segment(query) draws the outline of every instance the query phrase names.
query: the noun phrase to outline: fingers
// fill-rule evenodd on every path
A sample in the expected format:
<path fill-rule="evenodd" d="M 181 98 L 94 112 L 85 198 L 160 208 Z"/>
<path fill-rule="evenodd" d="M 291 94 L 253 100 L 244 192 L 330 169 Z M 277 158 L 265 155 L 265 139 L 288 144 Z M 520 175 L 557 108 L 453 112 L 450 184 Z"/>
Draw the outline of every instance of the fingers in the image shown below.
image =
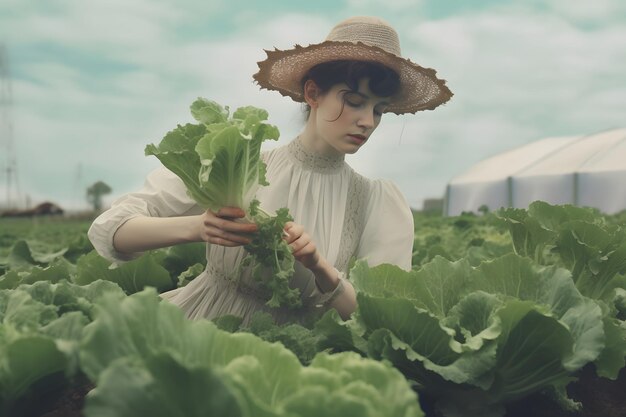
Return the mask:
<path fill-rule="evenodd" d="M 206 227 L 210 227 L 233 233 L 253 233 L 257 231 L 257 225 L 252 223 L 237 222 L 233 220 L 245 217 L 245 213 L 242 209 L 236 208 L 229 207 L 220 209 L 216 214 L 209 210 L 208 209 L 204 218 L 204 223 Z"/>
<path fill-rule="evenodd" d="M 294 255 L 310 244 L 314 245 L 311 238 L 307 233 L 303 233 L 298 237 L 294 239 L 285 238 L 287 242 L 291 248 Z"/>
<path fill-rule="evenodd" d="M 257 224 L 235 221 L 238 219 L 245 217 L 245 213 L 242 209 L 235 207 L 225 207 L 215 212 L 207 210 L 202 217 L 203 226 L 201 234 L 202 239 L 210 243 L 216 244 L 228 247 L 234 247 L 244 245 L 251 243 L 251 234 L 257 231 Z"/>
<path fill-rule="evenodd" d="M 317 250 L 316 245 L 311 241 L 308 242 L 298 249 L 293 251 L 293 253 L 294 257 L 298 258 L 310 256 L 316 254 Z"/>
<path fill-rule="evenodd" d="M 285 234 L 284 238 L 287 243 L 291 245 L 294 242 L 303 236 L 304 232 L 304 227 L 293 222 L 286 222 L 284 229 Z"/>
<path fill-rule="evenodd" d="M 225 230 L 214 227 L 206 227 L 205 230 L 209 242 L 219 244 L 225 246 L 234 246 L 245 245 L 251 243 L 251 238 L 245 235 L 234 233 L 229 232 Z"/>
<path fill-rule="evenodd" d="M 285 231 L 287 234 L 284 238 L 291 248 L 295 257 L 299 257 L 314 254 L 317 250 L 316 246 L 311 236 L 304 231 L 304 227 L 289 221 L 285 227 Z"/>
<path fill-rule="evenodd" d="M 225 239 L 216 237 L 209 237 L 206 241 L 212 244 L 215 244 L 227 247 L 235 247 L 242 246 L 242 243 L 239 243 Z"/>
<path fill-rule="evenodd" d="M 321 257 L 319 252 L 311 236 L 307 233 L 305 231 L 303 226 L 292 222 L 286 222 L 284 230 L 287 236 L 284 236 L 284 240 L 288 243 L 292 251 L 294 258 L 303 264 L 306 268 L 316 268 L 320 261 Z"/>
<path fill-rule="evenodd" d="M 217 213 L 214 213 L 216 216 L 224 218 L 241 218 L 245 217 L 245 213 L 243 209 L 236 207 L 223 207 L 218 210 Z"/>

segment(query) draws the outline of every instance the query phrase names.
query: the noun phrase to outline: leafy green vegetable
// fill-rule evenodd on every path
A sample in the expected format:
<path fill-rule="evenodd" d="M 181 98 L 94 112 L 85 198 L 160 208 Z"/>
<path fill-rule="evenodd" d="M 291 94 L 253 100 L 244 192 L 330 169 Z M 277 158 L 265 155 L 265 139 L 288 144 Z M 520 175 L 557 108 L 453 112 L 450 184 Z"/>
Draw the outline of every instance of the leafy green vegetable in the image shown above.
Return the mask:
<path fill-rule="evenodd" d="M 57 385 L 54 379 L 47 381 L 51 376 L 57 375 L 70 377 L 79 371 L 78 350 L 84 326 L 90 321 L 93 302 L 105 293 L 109 295 L 111 300 L 119 300 L 124 294 L 118 286 L 110 282 L 98 281 L 86 286 L 79 286 L 63 281 L 55 284 L 47 281 L 40 281 L 30 285 L 21 285 L 17 289 L 0 290 L 0 415 L 32 415 L 22 408 L 33 405 L 19 403 L 18 400 L 29 394 L 36 399 L 38 389 L 45 391 L 52 388 L 45 383 Z"/>
<path fill-rule="evenodd" d="M 243 325 L 243 318 L 232 315 L 225 315 L 212 320 L 219 329 L 232 333 L 239 332 L 247 332 L 255 335 L 268 342 L 280 342 L 288 349 L 295 354 L 303 365 L 309 365 L 314 357 L 319 351 L 323 351 L 324 347 L 319 344 L 320 337 L 311 329 L 299 324 L 291 323 L 278 325 L 270 313 L 259 311 L 253 314 L 248 325 Z M 328 311 L 336 312 L 336 310 L 332 309 Z"/>
<path fill-rule="evenodd" d="M 191 243 L 180 244 L 164 248 L 156 252 L 160 252 L 163 257 L 162 259 L 157 259 L 158 263 L 167 269 L 173 279 L 180 281 L 180 275 L 192 268 L 199 268 L 194 265 L 202 264 L 203 269 L 207 264 L 206 254 L 207 248 L 205 242 L 193 242 Z M 189 280 L 194 277 L 186 277 L 185 279 Z M 202 271 L 200 270 L 198 274 Z"/>
<path fill-rule="evenodd" d="M 32 284 L 41 281 L 46 281 L 54 283 L 64 280 L 69 280 L 75 268 L 76 267 L 63 258 L 57 258 L 45 267 L 33 266 L 29 269 L 22 270 L 18 272 L 17 270 L 12 270 L 0 277 L 0 289 L 13 289 L 22 284 Z"/>
<path fill-rule="evenodd" d="M 200 124 L 180 126 L 166 135 L 157 147 L 153 144 L 146 145 L 145 155 L 154 155 L 169 169 L 183 180 L 191 197 L 202 207 L 216 211 L 227 206 L 243 208 L 246 213 L 260 185 L 267 185 L 265 177 L 265 165 L 261 159 L 260 151 L 262 142 L 268 139 L 277 140 L 279 135 L 278 128 L 262 122 L 269 116 L 266 111 L 252 107 L 239 108 L 229 119 L 229 108 L 199 97 L 191 106 L 191 113 Z"/>
<path fill-rule="evenodd" d="M 333 327 L 326 323 L 317 327 L 319 332 L 329 332 L 326 343 L 337 341 L 343 350 L 351 341 L 356 351 L 363 351 L 361 340 L 366 339 L 368 355 L 377 359 L 390 361 L 408 377 L 437 399 L 437 407 L 447 416 L 497 416 L 503 414 L 505 404 L 546 388 L 562 389 L 586 363 L 595 363 L 599 373 L 610 375 L 622 366 L 623 350 L 620 344 L 620 333 L 597 302 L 580 294 L 575 285 L 568 270 L 554 266 L 544 267 L 512 253 L 472 268 L 466 259 L 453 262 L 437 257 L 417 271 L 406 272 L 392 265 L 380 265 L 371 269 L 361 260 L 351 269 L 350 276 L 357 292 L 358 308 L 350 321 Z M 353 334 L 350 338 L 339 326 L 348 327 Z"/>
<path fill-rule="evenodd" d="M 98 388 L 88 397 L 86 416 L 91 417 L 179 416 L 191 417 L 218 416 L 238 417 L 243 415 L 235 394 L 219 372 L 207 367 L 186 367 L 177 362 L 171 355 L 163 353 L 148 358 L 141 366 L 132 357 L 124 357 L 114 362 L 103 373 L 98 384 Z"/>
<path fill-rule="evenodd" d="M 155 156 L 184 182 L 191 197 L 203 208 L 217 211 L 223 207 L 239 207 L 247 214 L 245 220 L 256 223 L 259 229 L 251 244 L 244 246 L 250 256 L 246 265 L 251 266 L 254 261 L 254 276 L 271 294 L 267 303 L 270 307 L 286 306 L 291 307 L 300 307 L 299 290 L 290 288 L 289 283 L 294 271 L 294 259 L 289 247 L 283 239 L 283 230 L 286 222 L 292 220 L 286 208 L 280 209 L 274 217 L 263 211 L 255 197 L 260 186 L 268 185 L 265 175 L 266 167 L 261 158 L 261 144 L 268 139 L 277 140 L 279 136 L 278 128 L 263 122 L 269 117 L 267 111 L 250 106 L 239 108 L 230 116 L 228 107 L 199 97 L 191 106 L 191 113 L 200 124 L 179 126 L 165 136 L 158 146 L 151 144 L 145 147 L 145 154 Z"/>
<path fill-rule="evenodd" d="M 204 271 L 205 267 L 202 263 L 196 263 L 188 268 L 188 269 L 182 272 L 178 276 L 178 287 L 184 287 L 196 277 Z"/>
<path fill-rule="evenodd" d="M 575 207 L 570 205 L 554 206 L 540 201 L 531 204 L 527 210 L 519 209 L 503 209 L 496 213 L 502 224 L 507 226 L 512 237 L 516 253 L 534 259 L 537 263 L 562 265 L 569 269 L 579 291 L 584 295 L 611 304 L 616 290 L 626 288 L 623 276 L 626 271 L 626 234 L 624 228 L 607 222 L 595 209 Z"/>
<path fill-rule="evenodd" d="M 253 268 L 253 276 L 272 292 L 271 298 L 266 302 L 269 307 L 277 307 L 284 305 L 291 307 L 297 307 L 301 305 L 299 289 L 289 287 L 289 282 L 294 272 L 294 264 L 295 260 L 289 246 L 283 239 L 283 232 L 285 223 L 293 220 L 285 207 L 277 210 L 275 217 L 266 217 L 260 213 L 258 201 L 254 200 L 250 209 L 251 215 L 257 219 L 258 232 L 254 234 L 251 243 L 244 247 L 253 257 L 248 259 L 244 264 L 249 264 L 253 258 L 256 262 Z"/>
<path fill-rule="evenodd" d="M 83 370 L 97 385 L 87 398 L 84 412 L 87 417 L 151 415 L 155 417 L 176 415 L 195 416 L 213 415 L 272 416 L 306 416 L 423 417 L 416 395 L 402 375 L 387 364 L 360 357 L 354 353 L 318 354 L 307 368 L 302 366 L 294 354 L 279 343 L 269 343 L 249 333 L 228 333 L 219 329 L 208 320 L 186 321 L 181 310 L 169 303 L 161 301 L 154 290 L 145 290 L 122 300 L 105 297 L 99 304 L 97 318 L 85 328 L 80 357 Z"/>
<path fill-rule="evenodd" d="M 167 290 L 172 288 L 172 280 L 167 270 L 157 263 L 155 257 L 157 256 L 149 253 L 144 254 L 138 258 L 123 264 L 114 266 L 111 262 L 99 255 L 95 250 L 89 253 L 80 257 L 77 263 L 77 272 L 74 282 L 83 285 L 102 279 L 116 283 L 128 294 L 137 292 L 148 286 L 154 287 L 161 291 Z"/>

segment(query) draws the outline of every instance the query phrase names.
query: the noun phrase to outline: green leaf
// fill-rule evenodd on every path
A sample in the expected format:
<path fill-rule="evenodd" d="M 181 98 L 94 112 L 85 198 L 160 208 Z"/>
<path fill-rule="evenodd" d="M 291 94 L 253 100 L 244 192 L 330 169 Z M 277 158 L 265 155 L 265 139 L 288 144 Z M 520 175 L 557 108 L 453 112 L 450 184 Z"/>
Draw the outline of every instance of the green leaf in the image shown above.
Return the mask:
<path fill-rule="evenodd" d="M 529 215 L 526 210 L 520 209 L 509 208 L 507 209 L 501 209 L 496 212 L 497 218 L 508 228 L 511 235 L 514 248 L 516 253 L 520 255 L 529 257 L 541 263 L 543 259 L 543 255 L 545 248 L 552 244 L 556 238 L 556 232 L 550 229 L 545 228 L 537 219 Z"/>
<path fill-rule="evenodd" d="M 614 288 L 619 288 L 622 284 L 619 274 L 626 272 L 626 236 L 622 233 L 613 235 L 606 230 L 596 225 L 578 221 L 563 224 L 557 243 L 557 250 L 566 265 L 572 272 L 573 277 L 581 293 L 592 298 L 610 301 Z"/>
<path fill-rule="evenodd" d="M 445 326 L 456 330 L 456 337 L 458 341 L 462 343 L 464 350 L 479 350 L 487 341 L 496 339 L 501 333 L 501 323 L 498 316 L 494 314 L 497 309 L 502 306 L 503 302 L 499 296 L 481 291 L 476 291 L 465 296 L 454 307 L 450 309 L 449 314 L 443 322 Z"/>
<path fill-rule="evenodd" d="M 168 354 L 163 353 L 146 359 L 145 366 L 138 365 L 132 358 L 120 358 L 104 371 L 96 389 L 87 396 L 84 412 L 87 417 L 130 417 L 143 416 L 160 417 L 180 417 L 231 416 L 236 417 L 244 415 L 239 404 L 237 392 L 228 386 L 227 379 L 223 378 L 221 372 L 213 370 L 209 367 L 185 368 Z"/>
<path fill-rule="evenodd" d="M 286 382 L 298 372 L 299 364 L 295 356 L 282 346 L 266 344 L 251 334 L 231 334 L 220 331 L 209 321 L 187 321 L 178 307 L 166 302 L 161 303 L 159 298 L 153 291 L 146 290 L 124 299 L 121 303 L 116 299 L 104 298 L 97 314 L 97 319 L 85 328 L 81 358 L 85 372 L 94 380 L 106 366 L 118 357 L 131 356 L 139 358 L 150 357 L 159 352 L 175 352 L 174 358 L 181 361 L 186 366 L 209 364 L 224 366 L 237 356 L 250 355 L 259 358 L 263 371 L 267 378 L 263 387 L 254 387 L 255 391 L 268 390 L 276 392 L 293 389 Z M 274 366 L 277 362 L 283 363 L 279 369 Z"/>
<path fill-rule="evenodd" d="M 230 333 L 233 333 L 239 330 L 243 321 L 241 317 L 233 315 L 225 315 L 217 318 L 213 320 L 217 327 L 221 330 L 226 331 Z"/>
<path fill-rule="evenodd" d="M 626 327 L 620 326 L 621 322 L 614 318 L 605 316 L 603 319 L 603 328 L 605 336 L 605 348 L 595 362 L 596 371 L 599 376 L 617 380 L 620 371 L 626 364 Z"/>
<path fill-rule="evenodd" d="M 388 329 L 402 340 L 415 351 L 418 355 L 427 356 L 434 362 L 443 365 L 447 365 L 453 362 L 458 356 L 460 349 L 457 345 L 450 346 L 452 331 L 441 326 L 437 317 L 430 313 L 416 308 L 409 302 L 403 299 L 375 297 L 358 294 L 357 299 L 359 310 L 357 320 L 362 322 L 368 330 L 372 331 L 383 328 Z"/>
<path fill-rule="evenodd" d="M 201 263 L 198 263 L 191 266 L 186 270 L 182 272 L 178 275 L 178 287 L 184 287 L 203 272 L 205 268 L 205 265 Z"/>
<path fill-rule="evenodd" d="M 17 279 L 13 280 L 13 289 L 22 284 L 32 284 L 41 281 L 46 281 L 52 283 L 56 283 L 62 280 L 68 280 L 71 276 L 70 268 L 73 268 L 65 259 L 60 258 L 53 261 L 52 263 L 45 267 L 33 266 L 31 269 L 20 272 Z M 11 288 L 10 284 L 6 282 L 6 288 Z"/>
<path fill-rule="evenodd" d="M 4 408 L 26 393 L 32 384 L 45 376 L 65 370 L 67 363 L 67 358 L 57 347 L 54 340 L 45 336 L 33 335 L 23 335 L 5 345 L 0 340 L 0 400 Z"/>
<path fill-rule="evenodd" d="M 364 261 L 358 261 L 351 271 L 350 276 L 356 290 L 367 294 L 388 297 L 398 297 L 412 302 L 416 307 L 425 309 L 439 317 L 444 317 L 450 308 L 457 303 L 464 291 L 471 268 L 465 259 L 457 262 L 451 262 L 437 256 L 434 260 L 423 266 L 420 270 L 407 272 L 394 265 L 386 264 L 379 265 L 369 269 Z"/>
<path fill-rule="evenodd" d="M 354 351 L 365 357 L 367 353 L 367 341 L 364 340 L 359 332 L 352 331 L 351 327 L 340 317 L 338 312 L 334 309 L 330 309 L 315 323 L 314 332 L 317 336 L 317 351 L 330 350 L 334 352 L 349 351 Z"/>
<path fill-rule="evenodd" d="M 207 246 L 205 242 L 194 242 L 183 244 L 175 245 L 163 250 L 163 259 L 156 261 L 160 264 L 169 272 L 171 277 L 179 277 L 180 274 L 188 270 L 198 264 L 205 266 L 207 261 L 206 256 Z"/>
<path fill-rule="evenodd" d="M 153 290 L 148 289 L 130 296 L 121 301 L 105 296 L 100 303 L 96 319 L 85 328 L 81 352 L 81 367 L 98 387 L 93 395 L 98 398 L 97 402 L 88 403 L 87 417 L 110 414 L 91 414 L 95 409 L 104 410 L 110 407 L 125 413 L 159 413 L 153 407 L 162 400 L 154 398 L 153 392 L 161 393 L 167 403 L 163 408 L 170 415 L 198 415 L 195 404 L 195 395 L 207 395 L 207 399 L 199 399 L 197 407 L 206 413 L 214 404 L 214 399 L 204 390 L 204 385 L 217 386 L 216 393 L 224 391 L 222 387 L 234 397 L 244 416 L 268 416 L 288 415 L 287 408 L 307 409 L 306 399 L 299 396 L 304 389 L 338 396 L 337 402 L 348 415 L 356 415 L 364 409 L 361 405 L 343 400 L 370 392 L 368 410 L 394 410 L 381 415 L 400 416 L 421 415 L 414 394 L 402 376 L 390 367 L 365 359 L 356 360 L 348 356 L 339 357 L 331 364 L 315 357 L 309 371 L 302 367 L 294 355 L 281 344 L 266 342 L 251 334 L 243 333 L 232 334 L 219 330 L 212 322 L 203 320 L 193 321 L 185 319 L 181 310 L 172 304 L 162 301 Z M 317 409 L 321 415 L 328 415 L 335 403 L 329 402 Z M 233 404 L 228 394 L 220 394 L 223 403 Z M 209 369 L 218 380 L 204 372 Z M 117 390 L 127 392 L 138 393 L 130 396 Z M 188 393 L 187 385 L 196 387 Z M 327 381 L 334 381 L 332 387 Z"/>
<path fill-rule="evenodd" d="M 32 253 L 28 243 L 24 240 L 18 240 L 12 247 L 8 257 L 5 262 L 10 269 L 15 271 L 19 270 L 28 269 L 35 265 L 41 266 L 45 263 L 36 260 Z"/>
<path fill-rule="evenodd" d="M 564 359 L 570 355 L 574 341 L 572 336 L 565 326 L 552 318 L 533 309 L 533 303 L 525 301 L 510 300 L 498 313 L 502 322 L 502 336 L 498 341 L 499 347 L 497 367 L 495 371 L 495 379 L 490 392 L 493 397 L 502 402 L 515 400 L 553 384 L 559 384 L 564 380 L 570 379 L 570 375 L 563 365 Z"/>
<path fill-rule="evenodd" d="M 427 381 L 416 379 L 420 383 L 433 382 L 434 378 L 428 375 L 426 371 L 433 371 L 445 380 L 460 383 L 480 384 L 480 378 L 495 364 L 495 345 L 492 344 L 484 347 L 476 353 L 465 353 L 460 344 L 453 339 L 453 331 L 441 325 L 438 318 L 426 312 L 420 311 L 404 300 L 369 297 L 358 294 L 359 312 L 357 319 L 370 331 L 383 330 L 388 331 L 389 342 L 387 348 L 383 346 L 381 351 L 374 345 L 370 345 L 370 354 L 391 360 L 395 364 L 411 367 L 410 376 L 414 378 L 426 377 Z M 401 356 L 389 350 L 404 352 Z M 435 384 L 441 385 L 441 381 Z"/>
<path fill-rule="evenodd" d="M 94 251 L 79 258 L 77 265 L 77 275 L 75 279 L 75 283 L 83 285 L 93 282 L 100 279 L 113 282 L 117 284 L 128 294 L 134 293 L 140 291 L 146 287 L 153 287 L 160 291 L 168 290 L 172 288 L 172 281 L 168 272 L 155 261 L 151 253 L 147 253 L 134 260 L 115 267 L 112 263 L 102 257 Z"/>
<path fill-rule="evenodd" d="M 570 272 L 563 268 L 538 266 L 529 259 L 510 254 L 489 262 L 483 263 L 472 275 L 472 289 L 501 294 L 521 300 L 534 302 L 537 310 L 554 316 L 568 328 L 574 342 L 572 356 L 562 360 L 569 371 L 580 369 L 584 364 L 595 360 L 604 347 L 604 333 L 601 324 L 603 312 L 598 304 L 582 296 L 572 281 Z"/>
<path fill-rule="evenodd" d="M 145 155 L 154 155 L 186 184 L 188 193 L 202 208 L 217 211 L 224 207 L 239 207 L 247 213 L 245 220 L 258 224 L 259 232 L 254 234 L 252 243 L 245 248 L 255 262 L 252 273 L 268 291 L 267 305 L 271 307 L 287 306 L 296 307 L 301 305 L 299 290 L 290 288 L 289 282 L 294 272 L 294 259 L 288 246 L 283 239 L 283 229 L 286 221 L 292 220 L 286 208 L 280 209 L 274 217 L 260 209 L 255 199 L 256 192 L 262 185 L 268 185 L 266 177 L 266 166 L 261 157 L 261 143 L 269 139 L 276 140 L 279 136 L 278 128 L 263 122 L 269 117 L 265 110 L 250 106 L 238 108 L 230 119 L 229 108 L 199 97 L 190 107 L 194 118 L 201 123 L 197 129 L 189 125 L 185 128 L 179 127 L 166 135 L 159 145 L 147 145 Z M 245 266 L 252 265 L 250 260 Z"/>
<path fill-rule="evenodd" d="M 253 315 L 248 328 L 241 330 L 251 332 L 267 342 L 279 342 L 296 355 L 301 363 L 305 365 L 309 364 L 317 352 L 316 348 L 318 337 L 313 331 L 295 323 L 280 325 L 275 324 L 273 317 L 269 313 L 263 312 L 258 312 Z"/>
<path fill-rule="evenodd" d="M 14 270 L 12 270 L 3 274 L 0 278 L 0 289 L 13 289 L 17 288 L 20 284 L 22 280 L 22 274 L 21 274 Z"/>
<path fill-rule="evenodd" d="M 286 222 L 293 220 L 285 208 L 279 209 L 274 217 L 269 217 L 258 211 L 258 200 L 253 200 L 250 213 L 253 217 L 258 229 L 252 238 L 250 243 L 243 247 L 250 256 L 249 261 L 254 262 L 253 277 L 271 294 L 266 304 L 270 307 L 284 306 L 294 308 L 301 306 L 300 291 L 296 288 L 291 288 L 289 284 L 295 270 L 295 260 L 290 247 L 283 238 L 283 232 Z"/>
<path fill-rule="evenodd" d="M 601 223 L 599 212 L 595 209 L 578 207 L 571 205 L 552 205 L 542 201 L 535 201 L 529 205 L 528 214 L 539 222 L 545 229 L 556 232 L 561 229 L 561 225 L 570 221 L 580 221 L 588 223 Z"/>
<path fill-rule="evenodd" d="M 299 416 L 331 416 L 342 417 L 348 415 L 373 417 L 382 416 L 424 416 L 419 407 L 416 394 L 406 388 L 406 382 L 401 373 L 383 363 L 365 359 L 355 353 L 346 352 L 332 355 L 322 353 L 317 355 L 309 368 L 303 368 L 302 377 L 299 390 L 285 402 L 285 410 Z"/>
<path fill-rule="evenodd" d="M 473 415 L 502 415 L 505 403 L 551 387 L 561 387 L 572 379 L 574 371 L 595 360 L 605 367 L 603 372 L 612 373 L 618 366 L 617 356 L 623 353 L 615 326 L 605 331 L 603 323 L 604 312 L 599 303 L 580 294 L 568 270 L 556 266 L 544 267 L 527 258 L 512 253 L 490 261 L 485 261 L 472 270 L 466 260 L 452 262 L 439 257 L 417 270 L 406 272 L 389 265 L 368 268 L 365 263 L 358 263 L 351 271 L 351 278 L 357 291 L 358 309 L 347 325 L 353 334 L 368 340 L 368 356 L 390 361 L 408 378 L 437 398 L 437 407 L 448 416 L 461 416 L 465 411 Z M 338 343 L 350 344 L 350 338 L 339 332 Z M 605 364 L 601 354 L 610 345 Z"/>
<path fill-rule="evenodd" d="M 206 125 L 226 122 L 228 118 L 228 107 L 224 108 L 216 102 L 207 100 L 203 98 L 199 98 L 193 102 L 190 108 L 192 116 L 198 121 Z"/>
<path fill-rule="evenodd" d="M 4 290 L 0 291 L 0 320 L 4 326 L 10 325 L 13 328 L 21 332 L 34 332 L 40 327 L 48 323 L 57 318 L 56 308 L 33 299 L 29 293 L 21 289 L 16 290 Z"/>

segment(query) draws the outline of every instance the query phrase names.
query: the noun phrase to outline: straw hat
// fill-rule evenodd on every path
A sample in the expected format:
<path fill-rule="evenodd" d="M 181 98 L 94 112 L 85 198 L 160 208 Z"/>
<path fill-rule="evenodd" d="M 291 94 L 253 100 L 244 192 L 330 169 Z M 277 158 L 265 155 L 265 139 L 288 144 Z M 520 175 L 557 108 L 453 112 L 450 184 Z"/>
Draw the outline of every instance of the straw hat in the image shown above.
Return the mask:
<path fill-rule="evenodd" d="M 346 19 L 335 26 L 331 31 L 324 42 L 303 47 L 299 45 L 287 50 L 265 50 L 267 57 L 264 61 L 258 62 L 259 70 L 253 77 L 261 88 L 278 91 L 284 96 L 288 96 L 299 103 L 304 101 L 301 82 L 309 69 L 318 64 L 338 60 L 352 60 L 378 62 L 396 71 L 400 78 L 401 88 L 386 111 L 400 114 L 433 109 L 449 100 L 453 96 L 443 80 L 437 78 L 435 70 L 422 67 L 401 56 L 399 41 L 396 31 L 384 20 L 374 17 L 359 16 Z"/>

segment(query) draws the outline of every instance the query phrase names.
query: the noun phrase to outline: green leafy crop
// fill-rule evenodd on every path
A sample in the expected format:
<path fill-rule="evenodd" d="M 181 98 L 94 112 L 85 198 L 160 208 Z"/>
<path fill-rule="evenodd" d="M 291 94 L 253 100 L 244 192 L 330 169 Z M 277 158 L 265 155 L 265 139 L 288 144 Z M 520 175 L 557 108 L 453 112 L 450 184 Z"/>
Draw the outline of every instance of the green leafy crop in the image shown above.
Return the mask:
<path fill-rule="evenodd" d="M 191 106 L 191 113 L 199 123 L 180 126 L 166 134 L 158 146 L 151 144 L 145 148 L 145 155 L 154 155 L 183 181 L 189 194 L 202 208 L 216 211 L 223 207 L 239 207 L 246 212 L 245 221 L 257 223 L 259 231 L 245 248 L 250 256 L 245 264 L 253 266 L 254 275 L 271 294 L 267 304 L 272 307 L 284 306 L 295 307 L 300 305 L 299 290 L 289 288 L 289 283 L 294 271 L 294 258 L 289 247 L 283 239 L 283 229 L 286 222 L 292 220 L 286 208 L 279 209 L 275 217 L 263 211 L 255 197 L 257 190 L 268 183 L 265 176 L 266 166 L 261 157 L 261 143 L 268 139 L 277 140 L 279 136 L 278 128 L 263 122 L 268 119 L 268 112 L 251 106 L 238 108 L 231 116 L 228 107 L 199 97 Z"/>
<path fill-rule="evenodd" d="M 453 262 L 438 256 L 418 270 L 408 272 L 389 264 L 369 268 L 363 261 L 358 261 L 349 274 L 357 292 L 358 308 L 352 319 L 344 323 L 325 315 L 325 322 L 316 325 L 324 344 L 340 350 L 350 349 L 380 360 L 388 360 L 422 391 L 427 391 L 435 400 L 436 406 L 445 417 L 502 416 L 508 403 L 542 390 L 553 390 L 560 399 L 566 400 L 565 387 L 585 364 L 593 363 L 599 375 L 615 378 L 623 363 L 624 351 L 623 332 L 596 300 L 586 297 L 580 293 L 567 269 L 555 266 L 540 266 L 528 258 L 511 253 L 472 267 L 466 258 Z"/>
<path fill-rule="evenodd" d="M 351 416 L 374 417 L 423 417 L 416 394 L 399 371 L 385 363 L 365 358 L 351 352 L 330 355 L 323 352 L 315 355 L 308 366 L 303 366 L 294 354 L 280 343 L 270 343 L 250 333 L 228 333 L 207 320 L 188 321 L 176 306 L 161 301 L 153 289 L 147 289 L 121 300 L 107 295 L 98 303 L 97 318 L 84 329 L 80 350 L 81 368 L 96 386 L 86 399 L 84 415 L 90 417 L 119 416 L 186 416 L 303 417 L 316 416 L 339 417 Z"/>

